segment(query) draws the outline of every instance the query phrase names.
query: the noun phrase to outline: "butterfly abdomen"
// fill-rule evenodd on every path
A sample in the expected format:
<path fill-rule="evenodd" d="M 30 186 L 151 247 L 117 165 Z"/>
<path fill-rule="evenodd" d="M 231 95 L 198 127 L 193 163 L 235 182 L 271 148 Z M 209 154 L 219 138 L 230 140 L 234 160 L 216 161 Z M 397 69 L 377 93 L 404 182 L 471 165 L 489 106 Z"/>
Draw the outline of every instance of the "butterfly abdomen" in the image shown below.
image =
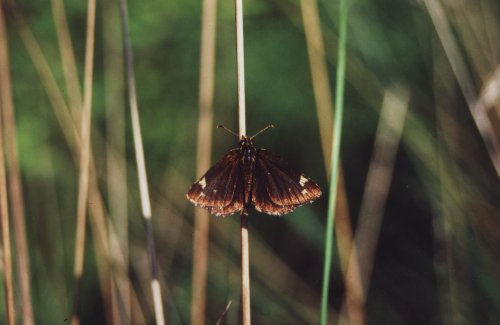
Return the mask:
<path fill-rule="evenodd" d="M 250 139 L 245 138 L 241 140 L 241 144 L 240 148 L 242 157 L 242 169 L 244 185 L 244 191 L 243 214 L 247 214 L 251 204 L 252 199 L 253 183 L 255 168 L 255 164 L 256 150 L 252 143 Z"/>

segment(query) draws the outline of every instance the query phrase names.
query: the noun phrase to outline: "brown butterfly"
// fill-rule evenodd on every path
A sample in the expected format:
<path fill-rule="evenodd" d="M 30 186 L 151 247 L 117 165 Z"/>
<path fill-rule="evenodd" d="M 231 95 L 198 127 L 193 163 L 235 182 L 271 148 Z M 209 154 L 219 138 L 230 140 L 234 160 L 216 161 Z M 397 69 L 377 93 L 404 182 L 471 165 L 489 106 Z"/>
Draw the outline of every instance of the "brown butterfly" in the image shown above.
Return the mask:
<path fill-rule="evenodd" d="M 257 211 L 273 215 L 283 215 L 306 203 L 311 203 L 321 195 L 321 189 L 311 179 L 289 167 L 285 160 L 268 150 L 255 147 L 252 141 L 255 136 L 274 125 L 270 125 L 253 136 L 242 136 L 239 142 L 239 148 L 232 149 L 226 154 L 196 182 L 192 186 L 186 194 L 187 198 L 197 206 L 208 209 L 210 213 L 219 216 L 227 216 L 237 212 L 247 215 L 249 208 L 253 204 Z M 235 135 L 237 135 L 232 131 L 219 124 L 218 128 L 223 128 Z"/>

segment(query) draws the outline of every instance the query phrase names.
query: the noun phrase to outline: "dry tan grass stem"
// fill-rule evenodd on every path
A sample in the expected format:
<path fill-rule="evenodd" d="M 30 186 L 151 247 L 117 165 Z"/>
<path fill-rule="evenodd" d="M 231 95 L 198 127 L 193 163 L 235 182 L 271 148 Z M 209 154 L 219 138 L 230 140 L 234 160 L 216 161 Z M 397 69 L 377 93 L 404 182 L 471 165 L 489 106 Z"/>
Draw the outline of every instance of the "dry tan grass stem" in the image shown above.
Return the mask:
<path fill-rule="evenodd" d="M 215 74 L 216 16 L 217 0 L 204 0 L 202 12 L 200 67 L 199 88 L 199 110 L 197 144 L 197 161 L 196 174 L 201 175 L 210 167 L 211 159 L 211 149 L 213 125 L 213 105 Z M 194 214 L 193 263 L 192 288 L 191 309 L 191 324 L 205 324 L 206 290 L 206 284 L 208 264 L 209 226 L 209 216 L 207 211 L 203 209 L 195 209 Z"/>
<path fill-rule="evenodd" d="M 38 43 L 20 12 L 13 6 L 13 11 L 16 25 L 22 39 L 34 64 L 54 110 L 55 114 L 75 159 L 77 162 L 81 145 L 80 136 L 77 131 L 76 122 L 80 120 L 80 116 L 75 116 L 75 120 L 69 115 L 69 111 L 61 91 L 58 86 L 53 74 Z M 97 185 L 97 177 L 92 156 L 92 151 L 90 155 L 89 178 L 90 176 L 88 206 L 92 219 L 92 224 L 99 225 L 91 229 L 96 232 L 94 238 L 96 247 L 100 247 L 95 251 L 104 258 L 98 258 L 98 261 L 107 261 L 108 266 L 110 262 L 109 255 L 108 240 L 112 240 L 116 235 L 111 227 L 108 233 L 105 221 L 106 212 L 105 212 L 103 200 Z M 115 259 L 113 262 L 117 269 L 126 270 L 127 268 L 122 259 Z M 104 267 L 102 263 L 98 263 L 98 269 L 101 280 L 105 277 Z M 107 290 L 103 287 L 102 289 L 103 293 Z M 130 279 L 127 280 L 130 287 Z M 101 286 L 105 285 L 102 281 Z"/>
<path fill-rule="evenodd" d="M 243 12 L 243 7 L 242 0 L 235 0 L 235 13 L 236 35 L 237 73 L 238 105 L 239 127 L 239 132 L 240 138 L 246 135 L 246 118 L 245 95 L 245 80 L 244 57 L 244 45 Z M 248 222 L 248 216 L 243 213 L 241 215 L 241 271 L 242 299 L 242 321 L 244 325 L 251 325 L 251 308 L 250 285 L 249 262 Z"/>
<path fill-rule="evenodd" d="M 80 153 L 80 165 L 78 197 L 76 220 L 76 233 L 75 252 L 74 275 L 76 284 L 75 295 L 75 306 L 73 311 L 72 322 L 73 325 L 79 324 L 79 313 L 78 298 L 81 278 L 83 273 L 83 266 L 85 251 L 86 216 L 87 212 L 89 180 L 89 174 L 90 156 L 91 116 L 93 85 L 93 70 L 95 29 L 96 4 L 95 0 L 88 0 L 87 24 L 86 39 L 84 78 L 84 95 L 82 109 L 80 136 L 81 140 Z"/>
<path fill-rule="evenodd" d="M 72 113 L 75 120 L 79 120 L 80 111 L 82 103 L 82 98 L 80 88 L 80 84 L 78 79 L 78 75 L 72 43 L 63 2 L 62 0 L 51 0 L 52 8 L 58 41 L 59 49 L 61 56 L 62 65 L 68 96 L 69 105 Z"/>
<path fill-rule="evenodd" d="M 3 272 L 7 321 L 8 325 L 15 325 L 15 310 L 14 291 L 12 257 L 10 236 L 9 213 L 6 175 L 4 149 L 4 143 L 3 139 L 4 135 L 3 119 L 0 114 L 0 224 L 2 239 Z M 0 102 L 0 109 L 4 112 L 7 106 L 12 104 L 11 98 L 10 77 L 7 69 L 1 69 L 0 82 L 0 94 L 2 98 Z M 0 67 L 9 67 L 8 60 L 7 44 L 4 15 L 3 10 L 0 5 Z M 10 103 L 8 102 L 10 97 Z"/>
<path fill-rule="evenodd" d="M 374 145 L 374 151 L 369 167 L 352 250 L 350 256 L 346 276 L 346 295 L 344 307 L 351 310 L 348 314 L 350 324 L 360 325 L 365 323 L 365 315 L 364 306 L 372 272 L 377 244 L 383 219 L 383 214 L 389 191 L 397 152 L 403 128 L 409 101 L 409 91 L 401 85 L 396 85 L 388 89 L 385 93 Z M 352 282 L 351 278 L 361 278 L 360 282 Z"/>
<path fill-rule="evenodd" d="M 8 40 L 6 35 L 3 12 L 0 8 L 0 66 L 5 68 L 0 71 L 0 93 L 3 125 L 6 139 L 5 144 L 7 156 L 9 187 L 14 228 L 16 253 L 18 265 L 21 296 L 22 319 L 23 323 L 29 325 L 34 324 L 34 318 L 31 297 L 30 271 L 29 254 L 27 241 L 23 198 L 17 148 L 17 138 L 14 109 L 12 94 L 11 78 L 9 70 Z"/>

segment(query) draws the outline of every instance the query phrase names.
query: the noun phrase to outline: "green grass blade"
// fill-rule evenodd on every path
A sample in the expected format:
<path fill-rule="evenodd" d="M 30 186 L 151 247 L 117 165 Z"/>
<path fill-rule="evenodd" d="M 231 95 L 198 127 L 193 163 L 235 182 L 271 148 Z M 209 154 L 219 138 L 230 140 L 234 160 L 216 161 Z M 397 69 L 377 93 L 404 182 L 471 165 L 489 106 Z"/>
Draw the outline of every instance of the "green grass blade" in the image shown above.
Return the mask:
<path fill-rule="evenodd" d="M 340 153 L 341 137 L 343 114 L 344 92 L 345 84 L 346 56 L 347 28 L 347 19 L 348 9 L 347 0 L 340 0 L 339 23 L 339 33 L 338 56 L 336 79 L 335 113 L 332 138 L 331 163 L 331 174 L 330 183 L 325 245 L 324 267 L 322 293 L 320 325 L 327 325 L 328 307 L 328 297 L 332 262 L 333 244 L 334 222 L 337 191 L 338 173 L 340 158 Z"/>

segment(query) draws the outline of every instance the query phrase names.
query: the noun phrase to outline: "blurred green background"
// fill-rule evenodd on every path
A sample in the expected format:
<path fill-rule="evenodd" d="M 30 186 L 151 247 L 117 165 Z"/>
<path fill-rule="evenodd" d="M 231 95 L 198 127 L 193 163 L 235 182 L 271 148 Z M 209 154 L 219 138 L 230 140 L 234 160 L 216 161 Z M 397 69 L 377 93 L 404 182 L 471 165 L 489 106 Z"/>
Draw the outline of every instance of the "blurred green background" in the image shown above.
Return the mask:
<path fill-rule="evenodd" d="M 357 1 L 350 1 L 344 126 L 341 152 L 349 214 L 355 233 L 385 90 L 398 83 L 407 89 L 410 99 L 399 149 L 390 170 L 393 174 L 383 216 L 365 308 L 366 324 L 500 324 L 500 180 L 470 111 L 468 103 L 429 13 L 429 1 Z M 277 127 L 255 138 L 255 144 L 281 154 L 290 164 L 316 181 L 325 194 L 317 201 L 281 218 L 252 212 L 250 216 L 250 253 L 252 285 L 252 315 L 254 324 L 315 324 L 319 318 L 328 187 L 300 3 L 294 0 L 258 1 L 245 1 L 245 46 L 247 129 L 250 135 L 272 122 Z M 184 197 L 195 178 L 198 113 L 201 1 L 129 1 L 129 18 L 141 123 L 149 185 L 152 195 L 155 238 L 167 323 L 187 324 L 190 318 L 194 208 Z M 73 264 L 78 186 L 78 164 L 67 141 L 62 127 L 16 24 L 12 8 L 2 1 L 6 18 L 9 57 L 12 82 L 31 269 L 32 299 L 35 317 L 38 324 L 60 324 L 70 319 L 74 289 Z M 492 87 L 493 97 L 485 97 L 484 108 L 498 140 L 500 132 L 498 74 L 500 59 L 500 3 L 496 0 L 435 0 L 444 10 L 443 22 L 447 23 L 479 102 L 487 87 Z M 113 210 L 109 200 L 109 161 L 115 142 L 110 140 L 107 104 L 106 70 L 112 61 L 120 62 L 121 51 L 108 40 L 121 41 L 116 1 L 98 1 L 92 116 L 92 147 L 98 180 L 110 224 Z M 239 216 L 224 218 L 211 217 L 206 323 L 214 324 L 229 300 L 233 301 L 224 322 L 231 325 L 239 323 Z M 124 124 L 127 202 L 121 202 L 128 214 L 128 276 L 132 289 L 134 322 L 155 323 L 150 295 L 145 229 L 141 213 L 129 109 L 125 107 Z M 217 29 L 214 111 L 214 123 L 237 129 L 236 66 L 233 1 L 219 1 L 217 8 Z M 80 297 L 82 324 L 110 324 L 109 280 L 99 276 L 95 226 L 87 223 L 85 267 Z M 49 1 L 23 1 L 16 4 L 31 28 L 66 99 L 68 94 L 65 86 L 53 10 Z M 338 25 L 337 1 L 318 2 L 332 94 L 334 98 Z M 81 81 L 85 48 L 86 2 L 71 0 L 64 3 Z M 336 249 L 330 296 L 331 322 L 340 313 L 346 290 Z M 225 131 L 213 130 L 212 162 L 237 145 L 237 140 Z M 20 292 L 16 284 L 17 314 L 21 321 Z M 0 319 L 5 319 L 5 304 L 0 304 Z M 122 77 L 111 73 L 111 79 L 119 83 Z"/>

